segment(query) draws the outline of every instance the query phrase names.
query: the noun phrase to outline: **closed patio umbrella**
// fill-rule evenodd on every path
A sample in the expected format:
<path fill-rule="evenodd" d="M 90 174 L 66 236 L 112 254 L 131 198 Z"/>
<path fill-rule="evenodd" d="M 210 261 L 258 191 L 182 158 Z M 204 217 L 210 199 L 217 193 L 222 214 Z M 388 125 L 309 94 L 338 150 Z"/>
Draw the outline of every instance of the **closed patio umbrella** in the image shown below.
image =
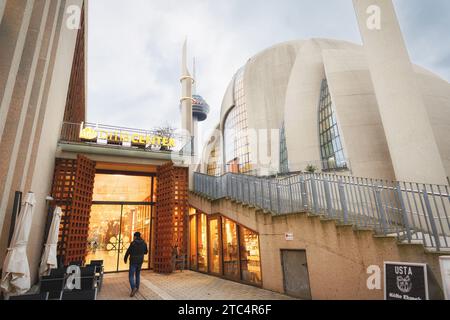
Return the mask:
<path fill-rule="evenodd" d="M 1 288 L 5 293 L 21 295 L 30 290 L 30 273 L 27 255 L 27 246 L 31 228 L 35 202 L 36 204 L 34 193 L 28 193 L 20 214 L 16 222 L 13 235 L 10 246 L 8 249 L 7 255 L 4 261 L 2 278 L 1 283 Z"/>
<path fill-rule="evenodd" d="M 54 213 L 51 225 L 49 231 L 47 240 L 42 258 L 39 272 L 40 276 L 46 276 L 50 275 L 51 270 L 58 268 L 57 257 L 57 247 L 59 231 L 60 221 L 61 221 L 62 209 L 59 207 L 55 207 Z"/>

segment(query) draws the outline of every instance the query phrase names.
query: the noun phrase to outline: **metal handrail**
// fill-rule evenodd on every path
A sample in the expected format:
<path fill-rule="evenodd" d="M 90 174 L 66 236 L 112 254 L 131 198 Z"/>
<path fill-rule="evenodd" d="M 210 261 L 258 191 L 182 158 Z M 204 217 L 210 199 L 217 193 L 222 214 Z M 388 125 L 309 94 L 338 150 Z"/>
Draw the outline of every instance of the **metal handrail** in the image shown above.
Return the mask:
<path fill-rule="evenodd" d="M 396 234 L 401 241 L 413 242 L 420 241 L 426 247 L 438 250 L 450 249 L 450 195 L 448 186 L 401 182 L 326 174 L 310 174 L 302 173 L 289 176 L 282 179 L 231 173 L 227 173 L 221 176 L 210 176 L 195 172 L 194 179 L 194 192 L 204 195 L 213 200 L 224 198 L 229 198 L 242 203 L 250 205 L 275 215 L 292 214 L 306 211 L 311 214 L 320 215 L 346 223 L 350 223 L 358 227 L 372 227 L 378 234 L 387 235 Z"/>

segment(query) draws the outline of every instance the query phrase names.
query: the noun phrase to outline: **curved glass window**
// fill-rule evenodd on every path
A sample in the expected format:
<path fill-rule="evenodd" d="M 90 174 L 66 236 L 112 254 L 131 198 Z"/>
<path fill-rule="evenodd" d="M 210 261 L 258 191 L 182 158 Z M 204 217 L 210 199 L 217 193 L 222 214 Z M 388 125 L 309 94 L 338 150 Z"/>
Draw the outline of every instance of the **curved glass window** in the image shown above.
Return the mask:
<path fill-rule="evenodd" d="M 253 169 L 250 162 L 250 153 L 249 146 L 247 112 L 245 101 L 244 83 L 243 82 L 244 69 L 242 68 L 236 76 L 234 92 L 235 96 L 235 107 L 230 112 L 225 120 L 224 129 L 224 156 L 226 168 L 226 172 L 241 173 L 247 173 Z"/>
<path fill-rule="evenodd" d="M 343 146 L 334 108 L 326 78 L 322 82 L 319 109 L 319 122 L 320 140 L 322 163 L 322 167 L 324 171 L 341 170 L 348 168 L 347 160 L 345 159 Z"/>
<path fill-rule="evenodd" d="M 220 144 L 216 143 L 211 152 L 208 160 L 207 169 L 207 175 L 216 176 L 220 176 L 221 174 L 220 157 Z"/>

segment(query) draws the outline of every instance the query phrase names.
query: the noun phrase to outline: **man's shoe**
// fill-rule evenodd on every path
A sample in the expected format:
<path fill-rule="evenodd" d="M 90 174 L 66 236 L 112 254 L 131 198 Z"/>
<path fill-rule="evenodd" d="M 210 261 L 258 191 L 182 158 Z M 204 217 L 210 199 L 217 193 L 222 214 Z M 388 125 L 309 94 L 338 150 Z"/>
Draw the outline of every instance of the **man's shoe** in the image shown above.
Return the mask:
<path fill-rule="evenodd" d="M 137 289 L 133 289 L 130 295 L 130 297 L 134 297 L 138 290 Z"/>

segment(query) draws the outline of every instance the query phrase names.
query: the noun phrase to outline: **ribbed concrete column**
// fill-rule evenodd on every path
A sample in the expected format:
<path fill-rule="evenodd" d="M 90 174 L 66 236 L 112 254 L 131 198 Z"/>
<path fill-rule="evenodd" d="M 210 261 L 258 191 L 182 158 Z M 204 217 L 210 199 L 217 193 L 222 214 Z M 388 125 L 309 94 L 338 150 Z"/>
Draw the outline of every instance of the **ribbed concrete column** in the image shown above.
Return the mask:
<path fill-rule="evenodd" d="M 52 43 L 51 52 L 49 52 L 48 63 L 48 68 L 45 80 L 45 84 L 42 96 L 42 100 L 40 102 L 40 109 L 33 126 L 33 135 L 32 133 L 33 140 L 29 142 L 30 151 L 27 154 L 31 157 L 27 161 L 24 171 L 24 177 L 26 177 L 26 181 L 22 181 L 23 190 L 30 190 L 34 173 L 36 168 L 36 161 L 41 137 L 41 133 L 43 129 L 43 125 L 46 112 L 49 102 L 50 85 L 51 85 L 57 52 L 64 15 L 65 10 L 66 0 L 59 1 L 59 8 L 54 22 L 55 26 L 54 34 L 52 36 Z"/>
<path fill-rule="evenodd" d="M 11 195 L 17 190 L 12 190 L 12 184 L 17 165 L 20 150 L 20 146 L 28 112 L 30 109 L 31 96 L 36 74 L 36 70 L 48 13 L 50 1 L 36 0 L 34 4 L 22 54 L 7 115 L 3 133 L 0 145 L 0 158 L 4 164 L 1 169 L 0 182 L 0 226 L 2 226 L 2 238 L 8 234 L 9 224 L 4 224 L 9 202 Z M 4 252 L 5 240 L 1 244 L 2 253 Z"/>
<path fill-rule="evenodd" d="M 6 0 L 0 0 L 0 24 L 1 22 L 3 17 L 5 6 L 6 8 Z"/>
<path fill-rule="evenodd" d="M 14 197 L 14 191 L 18 190 L 24 193 L 30 191 L 25 188 L 25 182 L 28 177 L 24 174 L 28 171 L 29 161 L 31 155 L 32 145 L 39 142 L 40 135 L 36 136 L 36 130 L 39 112 L 42 106 L 42 101 L 45 79 L 47 73 L 49 62 L 48 56 L 53 33 L 55 26 L 55 17 L 56 11 L 59 7 L 60 0 L 46 1 L 49 6 L 48 17 L 46 20 L 45 28 L 42 37 L 39 54 L 35 71 L 30 98 L 27 111 L 23 123 L 22 131 L 18 132 L 15 150 L 12 152 L 15 159 L 14 163 L 9 164 L 11 169 L 14 167 L 13 179 L 10 188 L 10 193 L 6 209 L 6 213 L 11 212 L 13 207 Z M 6 226 L 8 223 L 8 213 L 5 220 Z M 19 135 L 22 138 L 19 140 Z"/>
<path fill-rule="evenodd" d="M 57 33 L 58 41 L 53 45 L 57 45 L 56 54 L 51 58 L 52 68 L 48 76 L 50 78 L 48 84 L 48 95 L 42 105 L 45 110 L 43 118 L 42 130 L 36 131 L 37 146 L 37 150 L 32 153 L 33 157 L 29 172 L 33 174 L 30 187 L 29 188 L 35 193 L 37 201 L 35 209 L 35 217 L 33 223 L 33 227 L 36 232 L 30 236 L 29 260 L 31 271 L 36 272 L 39 264 L 40 256 L 40 248 L 42 248 L 43 235 L 48 209 L 45 199 L 50 193 L 53 180 L 54 168 L 57 147 L 64 115 L 73 61 L 78 30 L 67 28 L 66 22 L 72 15 L 66 12 L 69 6 L 76 5 L 81 9 L 84 0 L 68 0 L 66 1 L 61 1 L 61 6 L 60 17 L 62 20 L 58 22 L 57 30 L 61 30 Z M 37 273 L 31 276 L 33 283 L 37 278 Z M 31 170 L 32 166 L 36 170 Z"/>
<path fill-rule="evenodd" d="M 438 149 L 422 96 L 417 84 L 417 77 L 413 69 L 396 15 L 392 0 L 353 0 L 354 5 L 368 61 L 378 104 L 397 180 L 437 184 L 447 184 L 445 169 Z"/>
<path fill-rule="evenodd" d="M 1 46 L 0 55 L 0 144 L 2 139 L 7 116 L 9 109 L 20 63 L 21 62 L 22 54 L 34 4 L 34 0 L 8 0 L 5 4 L 2 22 L 0 25 L 0 42 Z M 0 175 L 4 169 L 0 162 Z M 2 162 L 4 166 L 6 162 Z"/>

